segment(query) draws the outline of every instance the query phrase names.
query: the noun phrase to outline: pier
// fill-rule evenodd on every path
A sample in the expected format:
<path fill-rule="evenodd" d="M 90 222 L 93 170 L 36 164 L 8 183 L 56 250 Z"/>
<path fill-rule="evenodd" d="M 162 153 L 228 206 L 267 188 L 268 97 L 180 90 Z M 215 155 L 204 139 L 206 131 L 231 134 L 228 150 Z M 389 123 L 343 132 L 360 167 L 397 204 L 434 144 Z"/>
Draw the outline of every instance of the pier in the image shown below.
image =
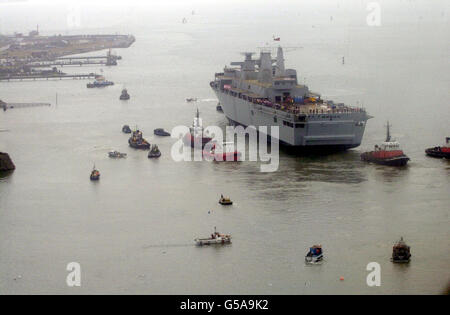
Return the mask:
<path fill-rule="evenodd" d="M 51 106 L 51 104 L 49 103 L 41 103 L 37 102 L 31 103 L 7 103 L 0 100 L 0 108 L 3 108 L 3 111 L 6 111 L 7 109 L 18 108 L 37 107 L 47 106 Z"/>
<path fill-rule="evenodd" d="M 117 65 L 117 61 L 101 60 L 91 60 L 88 58 L 84 59 L 86 60 L 80 60 L 78 61 L 70 59 L 69 61 L 50 61 L 38 62 L 29 64 L 27 65 L 31 68 L 53 67 L 60 66 L 58 67 L 71 66 L 95 65 L 104 65 L 108 66 Z"/>
<path fill-rule="evenodd" d="M 39 80 L 60 79 L 58 80 L 67 79 L 74 79 L 72 80 L 81 79 L 87 79 L 96 78 L 94 77 L 98 75 L 94 73 L 84 74 L 58 74 L 51 73 L 51 74 L 46 75 L 48 74 L 26 75 L 21 75 L 19 74 L 1 77 L 0 76 L 0 81 L 27 81 L 25 80 L 32 81 Z"/>
<path fill-rule="evenodd" d="M 95 65 L 101 65 L 112 66 L 117 65 L 117 60 L 121 60 L 123 57 L 114 55 L 109 51 L 106 55 L 102 56 L 90 56 L 62 57 L 58 57 L 52 60 L 46 61 L 33 62 L 27 65 L 33 68 L 41 67 L 68 66 L 72 66 Z"/>

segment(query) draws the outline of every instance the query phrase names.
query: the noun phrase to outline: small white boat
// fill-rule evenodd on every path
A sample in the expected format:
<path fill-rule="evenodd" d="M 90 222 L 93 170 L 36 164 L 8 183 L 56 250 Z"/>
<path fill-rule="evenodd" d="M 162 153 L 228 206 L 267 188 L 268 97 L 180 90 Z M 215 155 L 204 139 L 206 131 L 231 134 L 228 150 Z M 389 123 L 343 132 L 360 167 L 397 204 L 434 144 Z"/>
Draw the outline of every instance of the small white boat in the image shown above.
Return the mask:
<path fill-rule="evenodd" d="M 109 157 L 114 158 L 126 158 L 127 154 L 126 153 L 122 153 L 117 151 L 111 151 L 108 153 Z"/>
<path fill-rule="evenodd" d="M 198 238 L 194 240 L 196 244 L 200 246 L 204 245 L 223 244 L 227 244 L 231 243 L 231 235 L 226 234 L 222 234 L 216 231 L 216 226 L 214 229 L 214 233 L 208 238 Z"/>

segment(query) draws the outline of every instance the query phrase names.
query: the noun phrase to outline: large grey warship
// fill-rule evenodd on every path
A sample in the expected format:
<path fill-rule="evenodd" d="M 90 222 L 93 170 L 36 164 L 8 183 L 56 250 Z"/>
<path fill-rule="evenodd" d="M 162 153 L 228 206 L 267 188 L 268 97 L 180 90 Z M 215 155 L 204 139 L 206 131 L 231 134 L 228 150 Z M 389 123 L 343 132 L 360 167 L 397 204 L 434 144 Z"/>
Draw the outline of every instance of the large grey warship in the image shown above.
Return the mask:
<path fill-rule="evenodd" d="M 279 142 L 284 145 L 301 149 L 312 150 L 338 151 L 358 147 L 361 143 L 367 121 L 370 117 L 363 108 L 352 107 L 341 103 L 336 104 L 332 101 L 322 99 L 319 94 L 311 92 L 306 85 L 298 84 L 296 69 L 285 69 L 283 51 L 282 47 L 278 47 L 276 59 L 272 59 L 270 50 L 265 49 L 261 50 L 259 59 L 252 59 L 253 53 L 244 53 L 246 59 L 242 62 L 232 62 L 230 67 L 225 67 L 224 72 L 215 74 L 215 80 L 209 83 L 216 94 L 224 112 L 230 123 L 246 126 L 266 126 L 270 137 L 270 126 L 279 126 Z"/>

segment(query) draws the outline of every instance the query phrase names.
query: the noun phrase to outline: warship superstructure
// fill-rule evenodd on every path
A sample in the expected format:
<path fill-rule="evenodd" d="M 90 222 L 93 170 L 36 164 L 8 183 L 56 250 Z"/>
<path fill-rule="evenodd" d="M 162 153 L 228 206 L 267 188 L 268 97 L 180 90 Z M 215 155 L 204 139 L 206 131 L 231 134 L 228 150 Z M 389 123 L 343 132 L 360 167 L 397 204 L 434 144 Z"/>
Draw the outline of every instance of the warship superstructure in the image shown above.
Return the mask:
<path fill-rule="evenodd" d="M 215 80 L 209 83 L 216 94 L 225 115 L 231 123 L 246 126 L 266 126 L 270 137 L 271 126 L 279 126 L 279 139 L 281 144 L 307 150 L 317 150 L 337 151 L 357 147 L 361 143 L 367 121 L 370 117 L 363 108 L 352 107 L 341 103 L 336 104 L 332 101 L 323 100 L 319 94 L 311 92 L 307 86 L 298 83 L 296 69 L 285 69 L 283 49 L 278 47 L 276 59 L 272 59 L 270 50 L 262 49 L 259 59 L 252 59 L 253 53 L 244 53 L 246 59 L 242 62 L 232 62 L 230 67 L 226 66 L 223 73 L 215 73 Z"/>

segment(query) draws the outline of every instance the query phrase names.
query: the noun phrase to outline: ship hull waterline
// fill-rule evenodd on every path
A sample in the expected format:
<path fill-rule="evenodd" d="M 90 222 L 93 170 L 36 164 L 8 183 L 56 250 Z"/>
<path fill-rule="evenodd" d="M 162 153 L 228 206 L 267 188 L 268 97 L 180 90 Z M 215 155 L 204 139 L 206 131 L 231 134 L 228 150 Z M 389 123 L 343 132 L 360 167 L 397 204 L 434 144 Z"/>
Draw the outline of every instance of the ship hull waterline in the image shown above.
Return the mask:
<path fill-rule="evenodd" d="M 410 160 L 407 156 L 403 156 L 383 159 L 371 158 L 369 154 L 362 154 L 361 157 L 362 160 L 371 163 L 388 166 L 398 166 L 396 167 L 402 166 L 406 166 L 409 160 Z"/>

